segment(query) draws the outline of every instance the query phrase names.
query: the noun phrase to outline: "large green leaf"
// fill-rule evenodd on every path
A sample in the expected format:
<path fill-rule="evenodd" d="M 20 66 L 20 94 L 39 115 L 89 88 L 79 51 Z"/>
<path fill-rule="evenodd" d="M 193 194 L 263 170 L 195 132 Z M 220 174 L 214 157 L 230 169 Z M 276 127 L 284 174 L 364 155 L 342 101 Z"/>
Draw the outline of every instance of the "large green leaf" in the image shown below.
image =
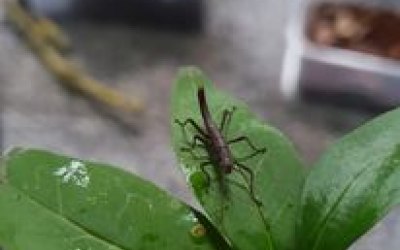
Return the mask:
<path fill-rule="evenodd" d="M 155 249 L 224 249 L 223 245 L 216 245 L 211 234 L 204 232 L 196 214 L 191 208 L 149 183 L 118 169 L 101 164 L 97 164 L 36 150 L 15 150 L 4 158 L 1 166 L 3 177 L 0 186 L 0 245 L 7 250 L 71 250 L 130 249 L 134 250 Z"/>
<path fill-rule="evenodd" d="M 215 225 L 230 241 L 235 248 L 243 250 L 249 250 L 260 249 L 264 250 L 279 249 L 294 249 L 294 238 L 295 218 L 300 197 L 300 192 L 303 181 L 303 168 L 293 147 L 281 133 L 265 124 L 255 117 L 244 104 L 215 89 L 201 71 L 195 68 L 187 68 L 180 71 L 174 90 L 172 100 L 172 122 L 173 144 L 183 170 L 198 199 Z M 191 118 L 203 127 L 196 95 L 199 85 L 205 85 L 206 93 L 213 118 L 219 124 L 224 109 L 237 108 L 233 115 L 226 140 L 239 136 L 246 136 L 258 147 L 265 147 L 267 152 L 244 162 L 255 174 L 255 180 L 254 184 L 256 196 L 262 202 L 262 206 L 258 206 L 250 197 L 248 179 L 243 178 L 236 170 L 226 175 L 221 180 L 217 178 L 216 165 L 207 168 L 207 175 L 211 176 L 211 185 L 207 185 L 207 178 L 200 168 L 202 161 L 196 158 L 200 155 L 205 156 L 205 161 L 209 158 L 207 152 L 200 148 L 196 148 L 193 154 L 183 151 L 181 147 L 187 147 L 187 142 L 197 133 L 190 124 L 186 127 L 186 138 L 181 126 L 176 123 L 175 119 L 182 121 Z M 234 156 L 238 158 L 249 154 L 254 151 L 245 143 L 238 143 L 230 147 Z"/>
<path fill-rule="evenodd" d="M 350 246 L 353 241 L 368 230 L 394 206 L 400 202 L 400 109 L 388 113 L 356 130 L 333 145 L 322 157 L 311 172 L 306 182 L 302 200 L 302 214 L 299 220 L 298 234 L 299 249 L 310 250 L 342 250 Z"/>

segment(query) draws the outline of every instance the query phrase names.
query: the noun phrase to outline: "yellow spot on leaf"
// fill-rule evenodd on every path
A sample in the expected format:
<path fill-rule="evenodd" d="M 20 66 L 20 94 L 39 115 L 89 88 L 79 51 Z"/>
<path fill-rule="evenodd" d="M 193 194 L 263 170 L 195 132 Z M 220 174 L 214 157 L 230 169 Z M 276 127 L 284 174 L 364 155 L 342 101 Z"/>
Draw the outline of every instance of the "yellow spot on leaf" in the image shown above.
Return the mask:
<path fill-rule="evenodd" d="M 206 228 L 201 224 L 196 224 L 191 230 L 191 235 L 196 238 L 200 238 L 205 236 L 207 232 L 206 233 Z"/>

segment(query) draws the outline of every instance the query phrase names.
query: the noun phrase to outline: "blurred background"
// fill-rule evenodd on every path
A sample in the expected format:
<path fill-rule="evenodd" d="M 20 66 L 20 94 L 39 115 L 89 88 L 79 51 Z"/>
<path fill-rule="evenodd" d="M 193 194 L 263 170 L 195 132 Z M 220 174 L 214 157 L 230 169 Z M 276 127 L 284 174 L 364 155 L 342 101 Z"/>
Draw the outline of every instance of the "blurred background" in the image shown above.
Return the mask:
<path fill-rule="evenodd" d="M 382 112 L 399 104 L 399 91 L 394 84 L 399 65 L 395 58 L 373 50 L 373 45 L 367 48 L 355 47 L 352 35 L 357 36 L 357 42 L 363 45 L 356 17 L 350 15 L 342 30 L 337 31 L 332 23 L 319 25 L 319 8 L 309 8 L 306 1 L 231 0 L 227 1 L 207 0 L 27 0 L 23 2 L 33 16 L 48 16 L 57 23 L 70 41 L 71 47 L 68 60 L 105 85 L 124 94 L 144 101 L 144 114 L 119 114 L 63 86 L 48 70 L 6 19 L 6 9 L 3 3 L 0 8 L 0 90 L 1 148 L 6 150 L 15 146 L 42 148 L 91 160 L 105 162 L 121 167 L 152 181 L 188 202 L 194 202 L 176 163 L 170 143 L 169 93 L 179 66 L 196 65 L 202 68 L 218 87 L 245 101 L 252 110 L 269 123 L 283 131 L 293 142 L 309 166 L 336 139 Z M 396 250 L 400 244 L 400 211 L 392 213 L 351 249 L 358 250 L 381 249 Z M 338 9 L 332 8 L 329 21 L 336 18 Z"/>

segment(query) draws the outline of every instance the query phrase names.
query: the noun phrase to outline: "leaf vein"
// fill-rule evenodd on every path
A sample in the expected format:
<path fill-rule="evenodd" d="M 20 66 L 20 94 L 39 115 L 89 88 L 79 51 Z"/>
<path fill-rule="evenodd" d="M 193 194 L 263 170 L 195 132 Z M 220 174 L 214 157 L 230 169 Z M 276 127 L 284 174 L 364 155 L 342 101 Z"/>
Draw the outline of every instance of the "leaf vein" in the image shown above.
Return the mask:
<path fill-rule="evenodd" d="M 344 198 L 345 196 L 348 192 L 357 182 L 362 175 L 362 174 L 366 172 L 367 168 L 364 168 L 355 175 L 349 182 L 342 191 L 333 205 L 329 210 L 328 213 L 324 216 L 319 224 L 316 228 L 317 231 L 319 227 L 320 229 L 316 238 L 316 240 L 312 249 L 313 250 L 317 249 L 321 241 L 323 234 L 324 234 L 329 221 L 331 220 L 334 213 L 336 209 Z"/>
<path fill-rule="evenodd" d="M 35 204 L 44 209 L 50 213 L 54 216 L 81 230 L 86 234 L 88 238 L 92 238 L 96 240 L 100 241 L 113 248 L 117 250 L 131 250 L 126 248 L 125 248 L 117 243 L 103 237 L 97 233 L 92 230 L 73 220 L 63 215 L 58 213 L 44 204 L 25 193 L 24 191 L 15 186 L 12 186 L 14 189 L 21 193 L 28 199 Z"/>

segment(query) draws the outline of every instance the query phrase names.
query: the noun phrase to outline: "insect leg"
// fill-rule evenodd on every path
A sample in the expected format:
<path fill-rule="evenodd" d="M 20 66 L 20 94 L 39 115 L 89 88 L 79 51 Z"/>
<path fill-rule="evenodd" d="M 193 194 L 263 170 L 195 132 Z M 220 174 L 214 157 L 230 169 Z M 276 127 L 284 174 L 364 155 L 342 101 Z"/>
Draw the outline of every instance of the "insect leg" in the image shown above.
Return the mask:
<path fill-rule="evenodd" d="M 240 158 L 236 158 L 234 159 L 238 162 L 243 162 L 254 157 L 259 154 L 264 154 L 266 152 L 265 149 L 266 148 L 261 148 L 263 149 L 259 149 L 248 155 Z"/>
<path fill-rule="evenodd" d="M 240 158 L 236 158 L 236 161 L 240 162 L 245 161 L 259 154 L 263 154 L 266 152 L 266 148 L 258 148 L 251 142 L 249 138 L 244 136 L 240 136 L 240 137 L 228 141 L 228 145 L 230 145 L 235 143 L 244 142 L 248 144 L 254 151 L 254 152 L 247 156 Z"/>
<path fill-rule="evenodd" d="M 206 132 L 192 119 L 190 117 L 183 122 L 177 119 L 175 119 L 175 123 L 176 123 L 181 126 L 184 131 L 185 131 L 185 127 L 189 124 L 193 126 L 199 134 L 201 134 L 204 138 L 208 138 L 208 136 Z"/>
<path fill-rule="evenodd" d="M 237 167 L 236 169 L 241 173 L 242 177 L 246 180 L 244 172 L 241 170 L 244 170 L 249 176 L 249 185 L 250 195 L 253 201 L 259 206 L 263 205 L 262 204 L 262 202 L 258 199 L 256 198 L 254 188 L 254 174 L 252 170 L 246 166 L 238 162 L 234 162 Z"/>
<path fill-rule="evenodd" d="M 199 161 L 208 160 L 208 156 L 200 156 L 194 153 L 192 148 L 186 147 L 181 147 L 180 149 L 181 151 L 190 153 L 193 159 L 197 161 Z"/>
<path fill-rule="evenodd" d="M 199 160 L 203 161 L 204 160 L 208 160 L 208 157 L 206 156 L 199 156 L 196 154 L 195 154 L 194 150 L 196 147 L 201 148 L 204 150 L 206 150 L 206 145 L 207 141 L 199 135 L 195 135 L 192 142 L 186 142 L 188 143 L 188 147 L 182 147 L 179 149 L 183 152 L 187 152 L 190 153 L 193 159 L 198 161 Z M 201 144 L 196 143 L 198 140 L 200 143 Z"/>
<path fill-rule="evenodd" d="M 236 143 L 243 142 L 247 143 L 250 147 L 251 148 L 256 151 L 263 152 L 263 153 L 266 152 L 266 148 L 258 148 L 252 143 L 248 137 L 244 136 L 241 136 L 234 139 L 229 140 L 227 144 L 230 145 Z"/>
<path fill-rule="evenodd" d="M 225 136 L 227 135 L 229 127 L 232 117 L 233 114 L 236 109 L 236 107 L 233 107 L 232 110 L 229 110 L 225 109 L 223 113 L 223 115 L 220 126 L 220 130 L 221 132 L 224 131 Z"/>
<path fill-rule="evenodd" d="M 207 140 L 199 135 L 195 135 L 193 138 L 193 141 L 189 144 L 191 149 L 194 149 L 196 146 L 199 147 L 205 148 L 207 144 Z M 196 142 L 198 141 L 202 144 L 197 144 Z"/>

